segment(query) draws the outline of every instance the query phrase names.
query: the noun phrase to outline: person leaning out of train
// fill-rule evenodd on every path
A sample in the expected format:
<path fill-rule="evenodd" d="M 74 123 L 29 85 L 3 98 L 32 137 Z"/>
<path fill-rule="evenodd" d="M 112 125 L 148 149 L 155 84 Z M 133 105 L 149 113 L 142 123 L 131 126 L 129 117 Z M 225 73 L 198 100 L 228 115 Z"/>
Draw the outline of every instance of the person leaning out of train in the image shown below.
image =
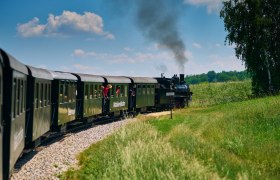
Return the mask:
<path fill-rule="evenodd" d="M 103 86 L 100 87 L 103 89 L 103 97 L 106 99 L 110 98 L 108 97 L 108 93 L 109 91 L 112 87 L 112 85 L 110 84 L 106 85 L 105 87 Z"/>

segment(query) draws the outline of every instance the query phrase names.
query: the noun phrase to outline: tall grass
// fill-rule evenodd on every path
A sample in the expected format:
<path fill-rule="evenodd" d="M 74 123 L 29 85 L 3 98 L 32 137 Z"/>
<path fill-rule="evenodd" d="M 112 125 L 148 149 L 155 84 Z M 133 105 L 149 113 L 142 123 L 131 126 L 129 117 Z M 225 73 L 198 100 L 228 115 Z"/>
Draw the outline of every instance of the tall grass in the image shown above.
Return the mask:
<path fill-rule="evenodd" d="M 240 101 L 248 100 L 252 95 L 251 86 L 251 81 L 243 81 L 239 82 L 235 82 L 217 83 L 203 83 L 195 85 L 191 85 L 191 89 L 194 94 L 193 95 L 191 105 L 194 107 L 204 107 L 224 103 Z"/>
<path fill-rule="evenodd" d="M 110 137 L 104 141 L 93 145 L 79 156 L 81 167 L 80 171 L 70 170 L 61 178 L 64 179 L 202 179 L 219 177 L 215 173 L 211 173 L 209 169 L 200 164 L 195 158 L 190 157 L 184 152 L 173 147 L 168 141 L 158 134 L 157 130 L 149 124 L 141 122 L 143 123 L 134 123 L 123 129 L 113 136 Z"/>

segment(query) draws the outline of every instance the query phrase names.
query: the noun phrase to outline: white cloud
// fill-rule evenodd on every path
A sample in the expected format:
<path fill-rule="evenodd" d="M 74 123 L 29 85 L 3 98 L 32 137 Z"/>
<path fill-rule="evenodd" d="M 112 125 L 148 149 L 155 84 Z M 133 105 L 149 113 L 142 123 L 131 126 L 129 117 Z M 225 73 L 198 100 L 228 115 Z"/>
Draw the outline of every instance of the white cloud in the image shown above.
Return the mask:
<path fill-rule="evenodd" d="M 104 26 L 102 17 L 96 14 L 90 12 L 86 12 L 82 15 L 75 12 L 67 11 L 63 11 L 62 15 L 57 16 L 50 14 L 47 20 L 47 24 L 39 24 L 39 19 L 36 17 L 30 21 L 26 23 L 17 25 L 17 29 L 19 34 L 23 37 L 45 36 L 64 35 L 69 35 L 77 33 L 84 33 L 95 34 L 103 36 L 107 39 L 113 39 L 115 38 L 113 34 L 104 31 L 103 28 Z"/>
<path fill-rule="evenodd" d="M 96 53 L 92 51 L 93 52 L 85 52 L 84 50 L 80 49 L 75 49 L 72 55 L 73 56 L 82 58 L 85 57 L 92 56 L 96 56 L 97 54 Z"/>
<path fill-rule="evenodd" d="M 184 0 L 185 5 L 186 4 L 189 4 L 197 6 L 206 6 L 207 8 L 208 13 L 217 12 L 219 12 L 222 6 L 222 4 L 223 0 Z"/>
<path fill-rule="evenodd" d="M 18 33 L 23 37 L 40 36 L 43 32 L 46 26 L 47 25 L 39 25 L 39 19 L 36 17 L 35 16 L 32 20 L 24 24 L 18 25 L 17 28 Z"/>
<path fill-rule="evenodd" d="M 192 45 L 196 48 L 201 49 L 203 47 L 201 45 L 197 43 L 193 43 Z"/>

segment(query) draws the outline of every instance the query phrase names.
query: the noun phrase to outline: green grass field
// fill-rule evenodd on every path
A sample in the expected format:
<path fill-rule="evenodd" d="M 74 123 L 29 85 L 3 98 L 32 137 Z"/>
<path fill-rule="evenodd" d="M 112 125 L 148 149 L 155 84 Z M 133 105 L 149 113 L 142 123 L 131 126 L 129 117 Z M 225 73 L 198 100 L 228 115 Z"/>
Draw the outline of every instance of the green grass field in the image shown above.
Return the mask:
<path fill-rule="evenodd" d="M 243 81 L 241 82 L 237 82 L 215 83 L 203 83 L 195 85 L 191 85 L 190 87 L 194 94 L 193 95 L 192 107 L 203 107 L 220 104 L 232 102 L 248 100 L 252 97 L 251 85 L 251 81 Z"/>
<path fill-rule="evenodd" d="M 280 96 L 262 98 L 230 103 L 225 103 L 226 101 L 219 105 L 214 105 L 207 107 L 198 106 L 176 111 L 172 120 L 167 116 L 156 118 L 138 117 L 139 121 L 128 125 L 113 135 L 102 141 L 93 145 L 88 149 L 79 155 L 80 167 L 78 170 L 70 169 L 59 178 L 64 179 L 224 179 L 280 179 Z"/>

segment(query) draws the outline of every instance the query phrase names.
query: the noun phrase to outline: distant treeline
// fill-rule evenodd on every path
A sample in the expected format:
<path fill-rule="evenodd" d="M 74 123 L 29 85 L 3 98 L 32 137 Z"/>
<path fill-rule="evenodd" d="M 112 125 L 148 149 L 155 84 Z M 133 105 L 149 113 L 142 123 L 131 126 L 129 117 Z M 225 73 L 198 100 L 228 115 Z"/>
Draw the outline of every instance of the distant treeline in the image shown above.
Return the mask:
<path fill-rule="evenodd" d="M 237 81 L 243 81 L 251 78 L 249 73 L 246 71 L 236 72 L 238 71 L 231 71 L 227 72 L 223 71 L 219 73 L 217 73 L 214 71 L 209 71 L 207 74 L 203 73 L 204 74 L 194 75 L 187 75 L 185 79 L 188 84 L 196 84 L 204 82 L 218 82 Z"/>

